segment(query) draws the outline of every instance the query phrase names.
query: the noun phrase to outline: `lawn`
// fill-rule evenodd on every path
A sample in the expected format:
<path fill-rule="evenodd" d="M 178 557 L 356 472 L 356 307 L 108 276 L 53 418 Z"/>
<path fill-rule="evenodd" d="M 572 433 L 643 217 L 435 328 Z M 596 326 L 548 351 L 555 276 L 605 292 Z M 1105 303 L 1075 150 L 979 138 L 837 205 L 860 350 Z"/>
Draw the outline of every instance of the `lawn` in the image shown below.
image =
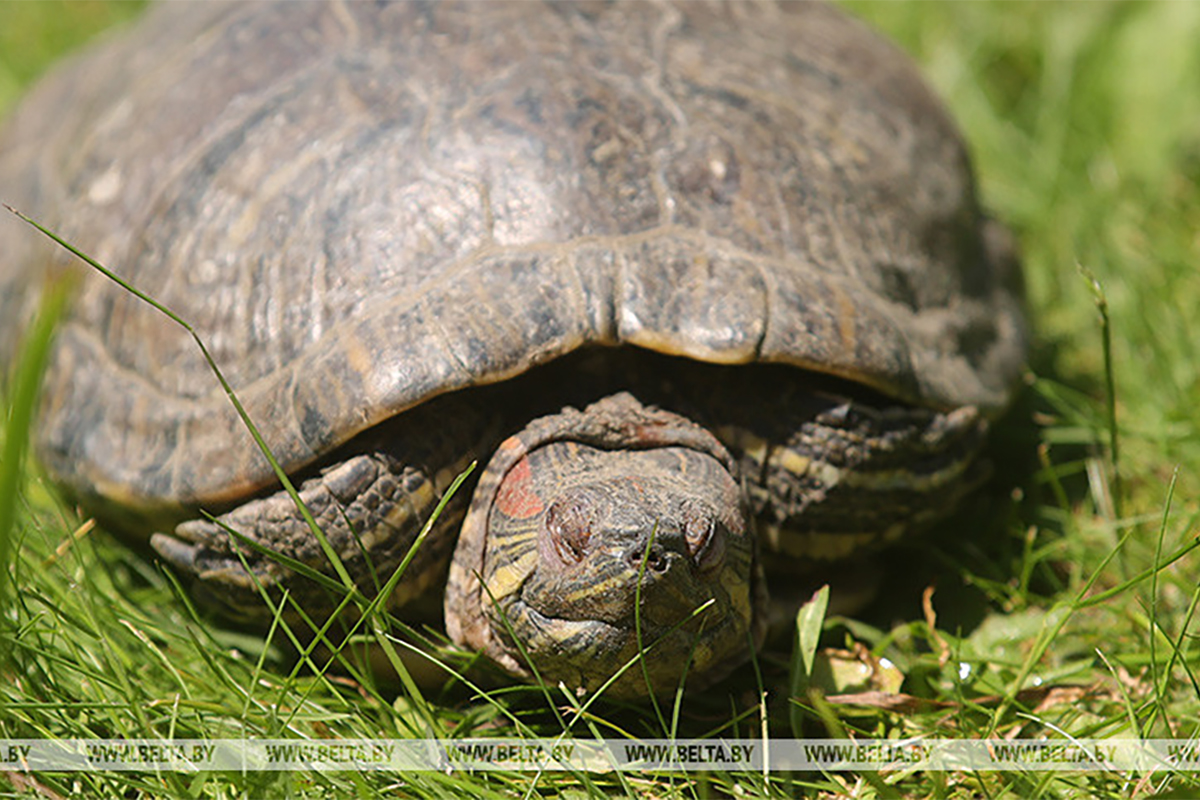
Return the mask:
<path fill-rule="evenodd" d="M 874 604 L 853 616 L 824 618 L 820 675 L 790 688 L 787 644 L 769 650 L 719 694 L 673 706 L 597 704 L 581 710 L 554 688 L 495 691 L 481 698 L 454 681 L 421 689 L 375 684 L 368 676 L 330 672 L 287 656 L 282 629 L 268 642 L 213 625 L 195 611 L 168 572 L 126 551 L 59 503 L 34 464 L 15 457 L 29 432 L 18 380 L 9 382 L 0 477 L 0 535 L 9 534 L 0 646 L 0 738 L 403 738 L 531 734 L 610 738 L 727 735 L 997 738 L 1185 739 L 1200 736 L 1200 689 L 1194 615 L 1200 595 L 1200 552 L 1193 551 L 1200 511 L 1200 337 L 1192 331 L 1200 304 L 1200 3 L 851 2 L 846 5 L 910 51 L 961 124 L 973 149 L 984 205 L 1014 230 L 1021 246 L 1034 342 L 1022 395 L 991 437 L 992 482 L 929 540 L 898 548 Z M 547 773 L 210 773 L 6 774 L 0 788 L 16 795 L 136 797 L 634 795 L 653 797 L 1200 797 L 1200 778 L 1189 772 L 1112 772 L 704 773 L 690 776 Z M 0 114 L 64 50 L 137 11 L 127 3 L 0 3 Z M 832 702 L 829 695 L 890 691 L 888 701 Z M 876 670 L 865 683 L 841 675 L 864 663 Z"/>

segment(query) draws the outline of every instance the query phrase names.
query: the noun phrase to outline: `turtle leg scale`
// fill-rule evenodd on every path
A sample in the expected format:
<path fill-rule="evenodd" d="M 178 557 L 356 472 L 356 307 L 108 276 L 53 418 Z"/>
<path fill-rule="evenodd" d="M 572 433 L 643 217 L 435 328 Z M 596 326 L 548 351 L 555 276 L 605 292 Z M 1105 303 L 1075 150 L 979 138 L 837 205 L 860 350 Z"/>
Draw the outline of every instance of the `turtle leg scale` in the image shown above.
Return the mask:
<path fill-rule="evenodd" d="M 382 452 L 356 455 L 303 482 L 298 495 L 342 563 L 360 589 L 380 588 L 405 556 L 440 497 L 431 476 Z M 224 609 L 232 608 L 238 615 L 262 606 L 261 602 L 229 602 L 248 593 L 257 594 L 260 587 L 267 589 L 287 588 L 295 596 L 324 591 L 321 587 L 230 534 L 231 530 L 271 551 L 286 553 L 289 557 L 328 575 L 332 570 L 321 546 L 290 495 L 281 491 L 249 502 L 215 519 L 189 520 L 176 527 L 174 537 L 155 533 L 151 543 L 166 560 L 208 587 Z M 430 536 L 407 567 L 410 578 L 401 580 L 391 601 L 398 606 L 407 601 L 443 572 L 453 536 Z M 438 525 L 456 527 L 465 506 L 465 498 L 449 506 Z"/>

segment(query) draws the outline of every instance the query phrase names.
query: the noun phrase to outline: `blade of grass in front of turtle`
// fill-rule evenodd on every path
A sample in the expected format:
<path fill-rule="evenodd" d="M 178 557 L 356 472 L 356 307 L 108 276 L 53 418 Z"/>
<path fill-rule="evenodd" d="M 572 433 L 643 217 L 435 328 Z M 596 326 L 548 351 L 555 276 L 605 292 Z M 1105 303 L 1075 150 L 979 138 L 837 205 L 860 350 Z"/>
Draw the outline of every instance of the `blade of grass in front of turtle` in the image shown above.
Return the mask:
<path fill-rule="evenodd" d="M 696 635 L 692 637 L 692 643 L 680 673 L 674 692 L 672 719 L 669 726 L 664 716 L 649 673 L 648 661 L 645 657 L 646 651 L 641 613 L 642 601 L 642 587 L 650 552 L 653 548 L 658 530 L 657 520 L 644 549 L 639 567 L 635 590 L 634 617 L 637 651 L 642 656 L 639 660 L 642 675 L 652 707 L 660 729 L 664 737 L 673 740 L 676 734 L 680 708 L 685 690 L 688 674 L 694 662 L 695 652 L 703 632 L 704 616 L 700 616 L 700 627 Z M 714 602 L 711 598 L 705 605 L 709 605 Z M 694 614 L 700 613 L 698 608 Z"/>
<path fill-rule="evenodd" d="M 653 548 L 658 530 L 658 519 L 652 528 L 640 560 L 635 588 L 634 617 L 636 645 L 638 653 L 643 656 L 639 661 L 642 675 L 653 710 L 661 731 L 667 731 L 667 725 L 654 690 L 645 653 L 641 615 L 642 596 L 641 592 L 650 552 Z"/>
<path fill-rule="evenodd" d="M 48 362 L 54 332 L 65 308 L 71 287 L 68 279 L 50 280 L 43 289 L 39 310 L 25 337 L 20 357 L 11 379 L 7 423 L 4 430 L 3 448 L 0 452 L 0 614 L 7 608 L 11 570 L 10 559 L 20 500 L 21 486 L 24 476 L 25 455 L 28 448 L 34 413 L 42 378 Z"/>
<path fill-rule="evenodd" d="M 1158 613 L 1160 606 L 1159 589 L 1159 575 L 1163 554 L 1164 542 L 1178 478 L 1178 468 L 1173 473 L 1167 492 L 1152 561 L 1153 573 L 1150 579 L 1149 604 L 1148 615 L 1151 635 L 1148 637 L 1150 682 L 1154 690 L 1154 701 L 1165 725 L 1169 728 L 1170 722 L 1166 709 L 1168 704 L 1164 696 L 1164 688 L 1160 679 L 1160 666 L 1158 662 L 1155 631 L 1160 629 L 1170 642 L 1168 630 L 1162 628 Z"/>
<path fill-rule="evenodd" d="M 683 701 L 686 691 L 687 678 L 695 661 L 696 652 L 704 632 L 705 617 L 700 617 L 698 630 L 691 640 L 691 644 L 678 681 L 674 689 L 670 727 L 663 732 L 665 737 L 672 740 L 677 738 L 680 717 L 682 712 Z"/>

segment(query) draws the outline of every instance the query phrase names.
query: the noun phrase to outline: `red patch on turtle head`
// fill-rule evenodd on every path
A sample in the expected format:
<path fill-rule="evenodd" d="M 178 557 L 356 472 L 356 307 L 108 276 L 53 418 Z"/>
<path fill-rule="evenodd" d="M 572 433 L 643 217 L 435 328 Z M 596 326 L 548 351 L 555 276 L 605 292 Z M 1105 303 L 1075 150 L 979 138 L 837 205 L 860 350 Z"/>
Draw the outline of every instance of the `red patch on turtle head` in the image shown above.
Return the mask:
<path fill-rule="evenodd" d="M 521 458 L 508 472 L 496 494 L 495 506 L 501 512 L 511 518 L 525 520 L 543 512 L 545 505 L 534 490 L 532 483 L 532 471 L 527 458 Z"/>

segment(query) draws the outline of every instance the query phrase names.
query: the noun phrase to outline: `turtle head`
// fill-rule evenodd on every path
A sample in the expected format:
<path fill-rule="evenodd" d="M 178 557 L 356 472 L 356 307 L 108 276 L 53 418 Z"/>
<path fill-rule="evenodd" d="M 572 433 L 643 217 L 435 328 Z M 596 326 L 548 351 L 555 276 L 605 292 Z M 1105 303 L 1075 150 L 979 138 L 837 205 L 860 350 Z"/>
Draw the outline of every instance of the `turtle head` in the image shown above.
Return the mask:
<path fill-rule="evenodd" d="M 502 444 L 481 479 L 456 552 L 446 601 L 447 627 L 457 642 L 483 651 L 513 673 L 588 691 L 597 690 L 616 677 L 605 693 L 621 696 L 672 691 L 686 675 L 694 686 L 717 679 L 748 657 L 762 617 L 753 536 L 732 459 L 711 433 L 678 415 L 643 406 L 627 393 L 606 398 L 581 412 L 572 409 L 538 420 Z"/>

